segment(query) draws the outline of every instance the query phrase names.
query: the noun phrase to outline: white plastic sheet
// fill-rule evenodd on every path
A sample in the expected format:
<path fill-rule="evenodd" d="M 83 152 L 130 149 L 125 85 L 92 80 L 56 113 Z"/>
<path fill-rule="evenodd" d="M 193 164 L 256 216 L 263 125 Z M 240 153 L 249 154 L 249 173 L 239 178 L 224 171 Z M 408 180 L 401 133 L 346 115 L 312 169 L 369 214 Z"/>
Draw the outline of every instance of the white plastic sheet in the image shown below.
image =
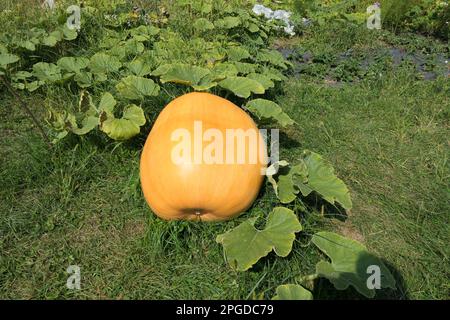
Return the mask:
<path fill-rule="evenodd" d="M 292 13 L 288 11 L 284 10 L 277 10 L 273 11 L 273 10 L 260 4 L 255 4 L 252 10 L 255 14 L 260 15 L 264 15 L 265 18 L 271 20 L 280 20 L 284 22 L 286 26 L 284 27 L 283 28 L 284 32 L 292 36 L 295 35 L 294 29 L 294 25 L 291 24 L 290 17 Z"/>

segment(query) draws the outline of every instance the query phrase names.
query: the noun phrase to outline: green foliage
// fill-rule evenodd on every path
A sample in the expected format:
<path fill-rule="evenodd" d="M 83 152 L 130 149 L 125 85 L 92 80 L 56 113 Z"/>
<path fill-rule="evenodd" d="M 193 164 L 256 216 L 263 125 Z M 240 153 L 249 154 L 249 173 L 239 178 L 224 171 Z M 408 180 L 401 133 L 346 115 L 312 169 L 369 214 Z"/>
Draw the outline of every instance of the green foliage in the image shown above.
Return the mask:
<path fill-rule="evenodd" d="M 368 274 L 368 267 L 373 266 L 380 268 L 380 284 L 381 288 L 389 288 L 396 289 L 395 280 L 388 269 L 381 260 L 368 252 L 365 246 L 358 242 L 331 232 L 318 232 L 312 238 L 312 242 L 331 259 L 331 263 L 323 260 L 317 263 L 316 268 L 316 272 L 319 277 L 324 277 L 331 281 L 337 289 L 342 290 L 347 288 L 351 285 L 359 292 L 367 297 L 375 297 L 375 289 L 369 289 L 367 284 Z"/>
<path fill-rule="evenodd" d="M 206 2 L 200 6 L 190 1 L 173 4 L 173 9 L 178 13 L 169 19 L 158 17 L 158 24 L 141 18 L 129 23 L 132 18 L 120 3 L 110 7 L 93 4 L 82 9 L 82 16 L 88 19 L 96 19 L 104 24 L 98 38 L 92 45 L 97 47 L 82 54 L 60 56 L 56 50 L 60 42 L 69 41 L 80 42 L 78 34 L 62 25 L 50 32 L 38 27 L 32 28 L 27 37 L 17 37 L 1 36 L 9 39 L 0 56 L 1 68 L 10 73 L 13 86 L 18 89 L 34 92 L 39 90 L 43 92 L 69 86 L 80 92 L 87 89 L 96 100 L 107 90 L 114 91 L 124 103 L 150 104 L 158 99 L 163 92 L 175 96 L 190 90 L 207 91 L 220 95 L 233 95 L 230 99 L 242 102 L 239 98 L 248 99 L 275 89 L 277 83 L 285 79 L 282 73 L 291 65 L 275 50 L 267 49 L 270 45 L 269 35 L 276 32 L 275 25 L 251 14 L 248 10 L 226 6 L 225 10 L 219 2 Z M 76 126 L 72 116 L 73 111 L 62 105 L 58 110 L 49 110 L 51 117 L 48 122 L 58 124 L 53 128 L 58 136 L 61 125 L 56 119 L 66 119 L 71 125 L 69 132 L 81 134 L 93 131 L 94 121 L 87 115 L 78 117 Z M 110 137 L 121 139 L 134 136 L 139 125 L 133 127 L 130 134 L 112 134 L 122 129 L 129 119 L 123 118 L 100 123 Z M 263 112 L 275 115 L 283 115 L 285 123 L 289 119 L 276 104 L 267 104 Z M 18 59 L 27 60 L 24 50 L 34 52 L 30 64 L 15 65 Z M 43 59 L 35 62 L 35 58 L 46 54 L 49 50 L 53 50 L 58 59 Z M 81 29 L 80 34 L 83 39 L 96 30 L 88 26 Z M 179 28 L 178 23 L 194 20 L 192 28 Z M 118 10 L 122 12 L 114 23 L 109 17 Z M 160 8 L 163 16 L 165 10 Z"/>
<path fill-rule="evenodd" d="M 226 258 L 230 265 L 237 270 L 244 271 L 250 268 L 261 258 L 265 256 L 273 250 L 278 256 L 285 257 L 290 253 L 296 233 L 302 230 L 302 227 L 293 211 L 282 207 L 277 207 L 268 215 L 266 224 L 264 230 L 259 230 L 254 227 L 258 217 L 248 219 L 237 227 L 226 233 L 217 236 L 217 242 L 222 244 L 224 248 Z"/>
<path fill-rule="evenodd" d="M 290 284 L 285 284 L 287 285 L 282 285 L 278 286 L 276 290 L 276 294 L 273 298 L 273 300 L 312 300 L 313 298 L 312 293 L 308 290 L 304 288 L 300 285 Z"/>
<path fill-rule="evenodd" d="M 341 179 L 334 174 L 334 170 L 319 154 L 309 151 L 304 151 L 299 164 L 290 167 L 286 173 L 280 173 L 276 182 L 272 180 L 276 194 L 282 203 L 289 203 L 293 201 L 299 193 L 305 197 L 314 191 L 321 195 L 322 198 L 332 204 L 339 203 L 344 209 L 351 209 L 352 204 L 348 188 Z"/>

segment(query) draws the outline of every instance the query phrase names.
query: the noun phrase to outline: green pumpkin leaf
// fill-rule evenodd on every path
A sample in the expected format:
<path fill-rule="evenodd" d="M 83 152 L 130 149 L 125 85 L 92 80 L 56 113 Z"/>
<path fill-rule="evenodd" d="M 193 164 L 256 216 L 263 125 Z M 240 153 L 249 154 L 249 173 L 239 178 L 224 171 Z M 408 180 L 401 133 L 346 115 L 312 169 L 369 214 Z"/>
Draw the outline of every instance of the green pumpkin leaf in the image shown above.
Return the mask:
<path fill-rule="evenodd" d="M 244 74 L 242 75 L 253 73 L 257 72 L 256 71 L 256 65 L 252 64 L 253 63 L 237 62 L 238 61 L 234 62 L 233 63 L 238 71 L 239 74 Z"/>
<path fill-rule="evenodd" d="M 274 189 L 276 195 L 278 196 L 278 186 L 276 181 L 274 178 L 274 174 L 275 176 L 278 172 L 279 168 L 288 166 L 289 164 L 288 162 L 284 160 L 281 160 L 274 163 L 273 163 L 266 169 L 265 174 L 268 179 L 268 180 L 272 185 Z"/>
<path fill-rule="evenodd" d="M 248 219 L 235 228 L 223 234 L 217 235 L 216 242 L 223 244 L 225 255 L 227 260 L 236 270 L 243 271 L 247 270 L 253 266 L 259 259 L 267 255 L 273 250 L 278 256 L 285 257 L 290 253 L 295 236 L 295 233 L 301 231 L 302 227 L 293 211 L 282 207 L 275 207 L 268 217 L 264 230 L 257 230 L 254 226 L 258 217 Z"/>
<path fill-rule="evenodd" d="M 142 53 L 145 49 L 145 45 L 135 39 L 130 39 L 126 41 L 124 45 L 125 49 L 125 55 L 131 55 L 135 56 Z"/>
<path fill-rule="evenodd" d="M 30 51 L 35 51 L 36 49 L 36 44 L 31 41 L 27 40 L 23 41 L 21 41 L 17 42 L 17 45 L 21 48 L 23 48 Z"/>
<path fill-rule="evenodd" d="M 146 121 L 143 110 L 139 107 L 133 104 L 128 106 L 124 109 L 122 118 L 117 119 L 112 116 L 104 115 L 105 119 L 101 119 L 101 130 L 107 134 L 111 138 L 115 140 L 126 140 L 131 138 L 136 135 L 140 133 L 140 126 L 144 125 Z"/>
<path fill-rule="evenodd" d="M 250 101 L 246 104 L 245 108 L 255 115 L 260 119 L 272 119 L 278 122 L 281 126 L 285 127 L 291 125 L 295 123 L 286 113 L 284 113 L 279 105 L 272 101 L 264 99 L 255 99 Z"/>
<path fill-rule="evenodd" d="M 296 197 L 300 190 L 299 184 L 304 185 L 306 179 L 307 173 L 306 167 L 302 164 L 298 164 L 298 165 L 290 167 L 287 173 L 282 175 L 279 175 L 277 185 L 278 188 L 274 188 L 276 193 L 276 194 L 282 203 L 289 203 L 293 201 Z M 306 186 L 303 190 L 305 191 Z"/>
<path fill-rule="evenodd" d="M 255 80 L 244 77 L 233 76 L 235 77 L 229 77 L 219 82 L 219 86 L 232 92 L 238 97 L 247 98 L 253 93 L 258 94 L 262 94 L 265 92 L 264 88 L 260 83 Z"/>
<path fill-rule="evenodd" d="M 143 76 L 151 74 L 152 71 L 151 66 L 141 59 L 136 59 L 128 64 L 127 67 L 130 72 L 137 76 Z"/>
<path fill-rule="evenodd" d="M 60 58 L 57 62 L 57 65 L 62 69 L 77 74 L 83 69 L 87 67 L 89 63 L 89 59 L 82 57 L 62 57 L 64 58 Z"/>
<path fill-rule="evenodd" d="M 235 65 L 231 63 L 219 63 L 215 65 L 214 66 L 211 70 L 211 74 L 210 77 L 215 81 L 223 80 L 224 79 L 228 77 L 237 76 L 238 72 L 238 71 Z"/>
<path fill-rule="evenodd" d="M 207 69 L 202 67 L 194 66 L 186 64 L 173 64 L 170 69 L 168 69 L 165 73 L 161 75 L 160 81 L 163 83 L 170 82 L 182 84 L 187 85 L 194 85 L 199 84 L 200 80 L 211 72 Z"/>
<path fill-rule="evenodd" d="M 20 60 L 20 57 L 13 54 L 3 53 L 1 54 L 0 55 L 0 67 L 4 68 L 5 67 L 9 64 L 15 63 L 16 62 Z"/>
<path fill-rule="evenodd" d="M 331 263 L 323 260 L 316 264 L 316 273 L 321 277 L 325 277 L 339 290 L 345 290 L 351 285 L 360 293 L 367 297 L 371 298 L 375 296 L 376 289 L 369 289 L 367 284 L 368 279 L 371 274 L 367 269 L 371 266 L 379 267 L 381 279 L 380 284 L 381 288 L 389 288 L 396 289 L 395 280 L 389 270 L 379 258 L 369 253 L 364 245 L 356 241 L 331 232 L 318 232 L 312 236 L 312 242 L 331 259 Z"/>
<path fill-rule="evenodd" d="M 142 99 L 147 96 L 158 96 L 160 87 L 156 84 L 155 84 L 153 80 L 142 77 L 135 76 L 131 75 L 133 76 L 128 76 L 122 79 L 116 86 L 117 92 L 123 97 L 132 100 L 137 100 Z"/>
<path fill-rule="evenodd" d="M 229 16 L 216 20 L 214 24 L 215 24 L 216 27 L 226 29 L 231 29 L 236 27 L 240 25 L 241 21 L 239 17 Z"/>
<path fill-rule="evenodd" d="M 116 72 L 120 69 L 122 65 L 120 61 L 114 56 L 111 56 L 107 54 L 103 53 L 96 53 L 90 58 L 89 67 L 92 73 L 107 73 Z"/>
<path fill-rule="evenodd" d="M 82 71 L 75 75 L 74 79 L 77 83 L 77 85 L 81 88 L 86 88 L 92 85 L 93 78 L 92 74 L 93 73 Z"/>
<path fill-rule="evenodd" d="M 62 76 L 61 75 L 61 70 L 57 65 L 50 63 L 40 62 L 33 65 L 33 75 L 39 79 L 40 81 L 49 82 L 53 82 L 61 80 Z"/>
<path fill-rule="evenodd" d="M 229 60 L 236 61 L 240 61 L 246 59 L 250 57 L 250 53 L 243 47 L 239 46 L 234 46 L 227 49 L 227 53 Z"/>
<path fill-rule="evenodd" d="M 43 38 L 42 40 L 42 44 L 49 47 L 53 47 L 57 44 L 58 40 L 55 36 L 51 35 L 48 36 Z"/>
<path fill-rule="evenodd" d="M 253 23 L 249 23 L 248 27 L 247 28 L 251 33 L 255 33 L 259 31 L 259 28 L 257 24 Z"/>
<path fill-rule="evenodd" d="M 43 81 L 34 81 L 29 83 L 28 83 L 25 85 L 26 89 L 30 92 L 32 92 L 36 90 L 40 87 L 46 83 Z"/>
<path fill-rule="evenodd" d="M 102 96 L 99 105 L 99 111 L 102 112 L 107 112 L 105 113 L 109 116 L 113 116 L 114 108 L 117 102 L 116 101 L 112 94 L 108 92 L 105 92 Z"/>
<path fill-rule="evenodd" d="M 278 286 L 276 290 L 276 295 L 271 299 L 276 300 L 313 300 L 313 296 L 311 292 L 300 285 L 292 284 L 285 284 L 287 285 L 282 285 Z"/>
<path fill-rule="evenodd" d="M 258 81 L 261 85 L 262 84 L 265 89 L 266 90 L 275 86 L 274 82 L 268 77 L 262 74 L 256 73 L 251 73 L 247 75 L 247 79 L 248 78 Z"/>
<path fill-rule="evenodd" d="M 97 116 L 85 116 L 81 121 L 81 126 L 78 125 L 76 119 L 75 121 L 75 117 L 71 115 L 68 120 L 68 129 L 77 135 L 84 135 L 88 133 L 94 129 L 99 124 L 99 120 Z"/>
<path fill-rule="evenodd" d="M 287 69 L 288 62 L 285 59 L 281 53 L 276 50 L 273 50 L 263 49 L 259 51 L 257 56 L 257 60 L 263 62 L 267 62 L 283 69 Z"/>
<path fill-rule="evenodd" d="M 65 23 L 62 29 L 64 39 L 70 41 L 76 39 L 78 35 L 77 31 L 74 29 L 69 29 Z"/>
<path fill-rule="evenodd" d="M 208 19 L 204 18 L 199 18 L 194 21 L 193 26 L 196 30 L 203 31 L 211 30 L 214 29 L 214 24 L 209 21 Z"/>
<path fill-rule="evenodd" d="M 320 194 L 324 199 L 332 204 L 337 202 L 344 208 L 348 210 L 352 208 L 352 203 L 349 191 L 344 182 L 335 176 L 333 167 L 324 160 L 319 154 L 309 151 L 305 151 L 303 158 L 303 162 L 306 166 L 308 171 L 308 187 Z"/>
<path fill-rule="evenodd" d="M 285 81 L 287 78 L 278 70 L 274 68 L 262 67 L 261 66 L 262 71 L 259 73 L 261 73 L 268 78 L 272 80 L 279 81 Z"/>

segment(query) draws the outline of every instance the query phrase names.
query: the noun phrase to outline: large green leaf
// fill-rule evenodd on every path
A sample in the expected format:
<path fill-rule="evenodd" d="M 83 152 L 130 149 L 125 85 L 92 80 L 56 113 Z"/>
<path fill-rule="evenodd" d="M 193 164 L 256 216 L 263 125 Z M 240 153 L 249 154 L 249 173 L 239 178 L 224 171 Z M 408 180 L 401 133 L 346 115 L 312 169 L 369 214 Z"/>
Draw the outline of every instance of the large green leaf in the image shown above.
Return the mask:
<path fill-rule="evenodd" d="M 40 62 L 33 65 L 33 75 L 39 79 L 41 81 L 52 82 L 56 81 L 61 80 L 61 70 L 57 65 L 50 63 Z"/>
<path fill-rule="evenodd" d="M 91 58 L 89 64 L 92 73 L 105 73 L 116 72 L 120 69 L 122 65 L 120 61 L 115 56 L 111 56 L 107 54 L 103 53 L 95 53 Z"/>
<path fill-rule="evenodd" d="M 329 164 L 319 155 L 313 152 L 305 150 L 300 160 L 300 163 L 289 168 L 289 170 L 278 175 L 278 179 L 274 188 L 275 192 L 282 203 L 290 203 L 295 199 L 299 192 L 304 196 L 308 195 L 313 191 L 317 192 L 325 200 L 333 204 L 337 202 L 345 209 L 351 209 L 352 203 L 348 189 L 342 180 L 335 175 L 333 167 Z M 273 177 L 271 183 L 274 184 Z"/>
<path fill-rule="evenodd" d="M 285 284 L 287 285 L 282 285 L 278 286 L 276 290 L 276 294 L 273 298 L 273 300 L 313 300 L 313 296 L 311 292 L 300 285 L 292 284 Z"/>
<path fill-rule="evenodd" d="M 331 259 L 331 263 L 322 260 L 316 266 L 316 272 L 318 276 L 324 277 L 331 281 L 337 289 L 342 290 L 346 289 L 351 285 L 359 292 L 367 297 L 374 297 L 376 289 L 369 289 L 367 284 L 371 271 L 367 269 L 371 266 L 379 267 L 381 279 L 380 284 L 381 288 L 390 288 L 395 289 L 395 279 L 381 260 L 375 256 L 369 253 L 364 245 L 356 241 L 331 232 L 318 232 L 312 236 L 312 242 Z"/>
<path fill-rule="evenodd" d="M 203 31 L 210 30 L 214 29 L 214 24 L 207 19 L 205 18 L 199 18 L 194 21 L 193 26 L 196 29 L 200 31 Z"/>
<path fill-rule="evenodd" d="M 238 70 L 234 64 L 230 63 L 219 63 L 215 65 L 214 66 L 211 71 L 211 75 L 214 80 L 222 80 L 228 77 L 237 76 L 238 72 Z"/>
<path fill-rule="evenodd" d="M 274 82 L 268 77 L 265 75 L 257 73 L 251 73 L 246 76 L 246 77 L 257 81 L 261 84 L 262 84 L 265 89 L 266 90 L 275 86 Z"/>
<path fill-rule="evenodd" d="M 233 46 L 227 49 L 227 53 L 229 60 L 236 61 L 240 61 L 246 59 L 250 57 L 250 52 L 249 54 L 248 50 L 241 46 Z"/>
<path fill-rule="evenodd" d="M 81 88 L 86 88 L 91 86 L 92 84 L 93 78 L 92 73 L 84 71 L 81 71 L 75 75 L 74 79 L 77 83 L 77 85 Z"/>
<path fill-rule="evenodd" d="M 233 77 L 229 77 L 219 82 L 219 86 L 232 92 L 238 97 L 247 98 L 253 93 L 258 94 L 262 94 L 265 92 L 264 88 L 258 81 L 244 77 L 235 76 Z"/>
<path fill-rule="evenodd" d="M 256 71 L 256 65 L 251 63 L 242 62 L 234 61 L 233 63 L 238 71 L 239 74 L 244 74 L 242 75 L 253 73 L 257 72 Z"/>
<path fill-rule="evenodd" d="M 288 172 L 278 177 L 277 187 L 274 187 L 276 194 L 282 203 L 290 203 L 296 198 L 301 189 L 303 191 L 307 188 L 304 184 L 305 180 L 306 182 L 307 172 L 306 167 L 302 164 L 298 164 L 289 168 Z"/>
<path fill-rule="evenodd" d="M 101 130 L 107 134 L 111 138 L 115 140 L 126 140 L 131 138 L 136 135 L 140 132 L 140 126 L 144 125 L 146 121 L 143 110 L 139 107 L 133 104 L 128 106 L 124 109 L 122 118 L 118 119 L 114 118 L 114 116 L 103 113 L 100 120 L 100 126 Z"/>
<path fill-rule="evenodd" d="M 115 108 L 117 102 L 116 101 L 112 94 L 108 92 L 105 92 L 102 96 L 99 105 L 99 111 L 100 113 L 105 112 L 107 116 L 111 117 L 114 113 L 114 106 Z"/>
<path fill-rule="evenodd" d="M 160 80 L 163 83 L 170 82 L 182 84 L 187 85 L 194 85 L 199 84 L 200 80 L 211 72 L 207 69 L 202 67 L 194 66 L 186 64 L 173 64 L 161 75 Z"/>
<path fill-rule="evenodd" d="M 0 54 L 0 67 L 5 67 L 9 64 L 15 63 L 15 62 L 19 61 L 20 57 L 13 54 L 4 53 Z"/>
<path fill-rule="evenodd" d="M 97 116 L 89 115 L 86 116 L 81 119 L 81 125 L 79 125 L 77 120 L 76 119 L 73 115 L 69 115 L 68 119 L 67 120 L 67 125 L 69 130 L 78 135 L 84 135 L 93 130 L 99 123 L 99 119 Z"/>
<path fill-rule="evenodd" d="M 230 265 L 240 271 L 245 271 L 254 265 L 258 260 L 274 250 L 277 255 L 283 257 L 287 256 L 291 251 L 293 242 L 295 238 L 295 233 L 301 231 L 302 227 L 293 211 L 282 207 L 275 207 L 268 217 L 265 228 L 261 231 L 254 227 L 258 217 L 248 219 L 235 228 L 223 234 L 217 236 L 216 241 L 222 244 L 224 248 L 226 258 Z"/>
<path fill-rule="evenodd" d="M 60 58 L 57 62 L 57 65 L 62 69 L 66 71 L 75 73 L 76 74 L 80 72 L 80 70 L 81 70 L 87 67 L 89 63 L 89 59 L 82 57 L 62 57 L 64 58 Z"/>
<path fill-rule="evenodd" d="M 224 18 L 216 20 L 214 24 L 215 24 L 215 26 L 219 28 L 230 29 L 236 27 L 240 25 L 241 21 L 239 17 L 229 16 L 224 17 Z"/>
<path fill-rule="evenodd" d="M 303 158 L 303 162 L 306 166 L 308 171 L 308 186 L 319 194 L 327 201 L 333 204 L 337 202 L 345 209 L 352 209 L 352 203 L 349 191 L 344 182 L 335 176 L 333 167 L 322 158 L 319 154 L 309 151 L 305 151 Z"/>
<path fill-rule="evenodd" d="M 267 62 L 278 67 L 280 67 L 284 69 L 287 69 L 288 62 L 285 59 L 281 53 L 276 50 L 263 49 L 258 52 L 257 59 L 262 62 Z"/>
<path fill-rule="evenodd" d="M 128 70 L 132 72 L 134 75 L 139 76 L 144 76 L 150 74 L 152 71 L 151 65 L 147 63 L 142 59 L 136 59 L 128 64 L 127 66 Z"/>
<path fill-rule="evenodd" d="M 147 96 L 158 96 L 160 87 L 156 84 L 155 84 L 153 80 L 142 77 L 135 76 L 131 75 L 124 78 L 115 86 L 119 94 L 123 97 L 132 100 L 137 100 L 142 99 Z"/>
<path fill-rule="evenodd" d="M 279 105 L 272 101 L 264 99 L 255 99 L 248 102 L 245 107 L 247 109 L 254 114 L 260 119 L 272 119 L 278 122 L 281 126 L 285 127 L 294 124 L 294 121 L 285 113 L 283 111 Z"/>

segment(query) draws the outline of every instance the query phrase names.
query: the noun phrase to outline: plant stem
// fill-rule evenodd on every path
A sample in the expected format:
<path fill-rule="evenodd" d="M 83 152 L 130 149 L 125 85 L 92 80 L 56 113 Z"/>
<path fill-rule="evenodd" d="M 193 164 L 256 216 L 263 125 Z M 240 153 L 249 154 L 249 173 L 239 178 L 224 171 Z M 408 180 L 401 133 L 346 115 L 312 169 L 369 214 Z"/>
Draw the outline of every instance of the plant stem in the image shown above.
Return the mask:
<path fill-rule="evenodd" d="M 37 127 L 48 146 L 49 146 L 50 149 L 52 146 L 51 142 L 48 136 L 29 107 L 27 105 L 20 97 L 15 91 L 4 77 L 5 76 L 1 76 L 1 78 L 3 82 L 8 90 L 16 99 L 32 120 Z"/>

